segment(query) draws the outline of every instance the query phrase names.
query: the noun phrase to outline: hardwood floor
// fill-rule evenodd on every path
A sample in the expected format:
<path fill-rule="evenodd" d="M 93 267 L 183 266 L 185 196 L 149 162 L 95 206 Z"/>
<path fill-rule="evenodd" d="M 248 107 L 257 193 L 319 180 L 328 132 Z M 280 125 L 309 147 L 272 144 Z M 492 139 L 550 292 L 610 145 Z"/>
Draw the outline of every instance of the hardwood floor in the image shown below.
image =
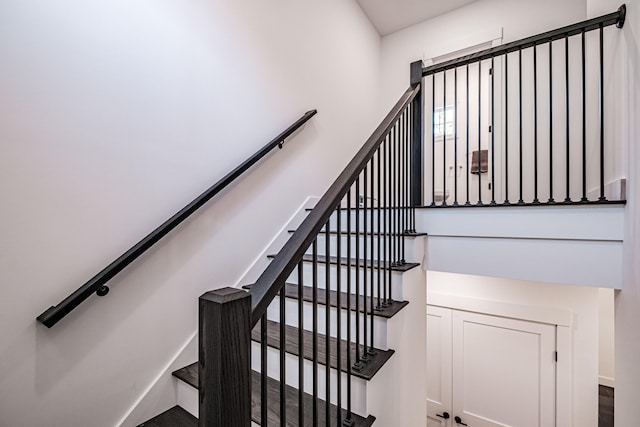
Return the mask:
<path fill-rule="evenodd" d="M 598 427 L 614 427 L 614 389 L 612 388 L 600 385 L 599 388 L 599 406 Z"/>

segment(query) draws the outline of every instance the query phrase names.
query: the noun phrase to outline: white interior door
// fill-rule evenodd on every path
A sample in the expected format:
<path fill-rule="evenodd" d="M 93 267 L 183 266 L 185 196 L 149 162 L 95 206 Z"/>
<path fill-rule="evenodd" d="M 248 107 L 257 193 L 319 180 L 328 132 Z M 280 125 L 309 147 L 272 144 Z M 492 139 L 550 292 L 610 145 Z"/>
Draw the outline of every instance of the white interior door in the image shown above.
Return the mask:
<path fill-rule="evenodd" d="M 427 427 L 452 427 L 452 387 L 452 310 L 433 306 L 427 306 L 427 423 Z M 450 418 L 445 418 L 447 413 Z"/>
<path fill-rule="evenodd" d="M 454 310 L 452 318 L 453 328 L 453 417 L 460 417 L 461 422 L 471 427 L 511 426 L 516 427 L 555 427 L 555 371 L 556 327 L 552 325 L 504 318 Z"/>

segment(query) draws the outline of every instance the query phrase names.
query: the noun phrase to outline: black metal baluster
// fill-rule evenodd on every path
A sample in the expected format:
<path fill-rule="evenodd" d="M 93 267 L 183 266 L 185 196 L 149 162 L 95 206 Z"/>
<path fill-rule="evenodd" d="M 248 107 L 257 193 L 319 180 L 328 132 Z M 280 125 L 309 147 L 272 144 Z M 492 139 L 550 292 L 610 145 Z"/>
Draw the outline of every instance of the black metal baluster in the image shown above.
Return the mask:
<path fill-rule="evenodd" d="M 388 294 L 387 305 L 391 305 L 393 301 L 392 296 L 391 268 L 395 261 L 394 226 L 394 201 L 395 203 L 394 194 L 394 151 L 395 149 L 397 124 L 394 124 L 392 138 L 390 142 L 389 151 L 390 162 L 389 165 L 389 191 L 388 195 L 389 203 L 389 222 L 388 226 L 389 234 L 389 253 L 388 268 L 389 273 L 388 288 L 387 287 Z"/>
<path fill-rule="evenodd" d="M 403 114 L 404 120 L 404 138 L 401 144 L 402 171 L 401 180 L 402 185 L 401 198 L 401 225 L 400 229 L 401 233 L 400 239 L 401 257 L 401 264 L 406 264 L 405 251 L 405 236 L 407 229 L 407 201 L 408 203 L 407 184 L 409 175 L 407 165 L 407 158 L 409 135 L 410 135 L 409 128 L 409 121 L 408 123 L 409 116 L 408 111 L 406 108 Z"/>
<path fill-rule="evenodd" d="M 318 300 L 318 249 L 317 238 L 313 241 L 312 248 L 312 332 L 312 349 L 313 379 L 313 403 L 312 408 L 313 426 L 316 427 L 318 424 L 318 379 Z"/>
<path fill-rule="evenodd" d="M 370 245 L 370 251 L 371 265 L 370 269 L 369 292 L 370 299 L 369 302 L 369 331 L 370 335 L 369 342 L 369 348 L 366 349 L 369 356 L 373 355 L 374 339 L 373 321 L 374 305 L 374 283 L 376 260 L 374 253 L 374 238 L 375 234 L 374 230 L 374 199 L 375 183 L 374 179 L 376 171 L 375 167 L 376 163 L 375 163 L 373 157 L 370 162 L 371 166 L 370 171 L 370 192 L 371 196 L 370 215 L 370 233 L 369 237 Z M 365 299 L 365 305 L 366 303 L 366 297 Z"/>
<path fill-rule="evenodd" d="M 606 201 L 604 175 L 605 171 L 604 160 L 605 153 L 604 148 L 604 128 L 605 124 L 604 119 L 604 51 L 603 36 L 604 28 L 603 23 L 600 23 L 599 28 L 599 44 L 600 66 L 600 83 L 599 87 L 600 117 L 600 194 L 599 201 Z"/>
<path fill-rule="evenodd" d="M 261 426 L 268 426 L 267 415 L 267 400 L 268 396 L 267 385 L 267 316 L 265 312 L 261 319 L 260 332 L 261 337 L 260 341 L 261 355 Z"/>
<path fill-rule="evenodd" d="M 505 127 L 504 125 L 505 133 L 505 196 L 504 205 L 510 205 L 509 196 L 509 145 L 508 141 L 509 131 L 509 117 L 508 113 L 509 109 L 508 86 L 509 86 L 508 73 L 508 53 L 504 54 L 505 61 L 505 65 L 504 69 L 505 75 Z"/>
<path fill-rule="evenodd" d="M 382 221 L 381 219 L 382 213 L 381 206 L 383 206 L 383 194 L 381 190 L 381 175 L 383 174 L 382 169 L 384 166 L 384 161 L 382 161 L 383 152 L 387 138 L 385 135 L 385 138 L 381 144 L 377 151 L 377 197 L 378 201 L 377 206 L 377 258 L 378 262 L 377 275 L 377 304 L 375 308 L 377 310 L 381 310 L 381 280 L 382 254 L 381 250 L 382 242 L 385 237 L 382 231 L 381 225 Z"/>
<path fill-rule="evenodd" d="M 342 292 L 341 284 L 342 284 L 340 267 L 338 264 L 336 282 L 337 300 L 336 306 L 337 316 L 336 320 L 337 338 L 336 348 L 337 368 L 337 420 L 337 425 L 340 426 L 342 422 L 342 352 L 341 343 L 342 331 L 341 333 L 342 323 L 341 316 L 342 300 L 341 296 Z M 341 217 L 341 210 L 340 205 L 336 208 L 337 221 L 336 224 L 337 236 L 336 257 L 340 263 L 341 257 L 342 240 Z"/>
<path fill-rule="evenodd" d="M 298 425 L 303 426 L 304 424 L 304 353 L 304 299 L 303 299 L 304 283 L 303 260 L 298 263 L 298 342 L 298 355 L 299 353 L 298 363 Z"/>
<path fill-rule="evenodd" d="M 401 162 L 401 150 L 403 134 L 402 120 L 399 117 L 398 121 L 399 133 L 395 148 L 395 190 L 395 204 L 394 213 L 396 234 L 395 235 L 395 261 L 396 265 L 401 265 L 401 259 L 400 237 L 401 229 Z"/>
<path fill-rule="evenodd" d="M 368 256 L 368 223 L 367 221 L 369 212 L 368 211 L 368 172 L 370 169 L 368 164 L 364 166 L 363 173 L 363 189 L 364 193 L 363 220 L 363 287 L 363 345 L 361 361 L 368 362 L 369 358 L 367 353 L 368 343 L 368 332 L 367 309 L 368 283 L 368 266 L 371 261 Z"/>
<path fill-rule="evenodd" d="M 388 305 L 388 290 L 391 282 L 388 280 L 389 266 L 390 242 L 391 240 L 389 223 L 390 219 L 390 210 L 389 183 L 390 159 L 387 155 L 387 145 L 390 148 L 393 131 L 390 131 L 385 142 L 383 147 L 384 169 L 383 173 L 384 191 L 384 210 L 383 233 L 385 237 L 383 244 L 383 258 L 385 271 L 384 272 L 384 276 L 383 297 L 382 306 L 385 307 Z"/>
<path fill-rule="evenodd" d="M 481 68 L 482 62 L 478 62 L 478 166 L 477 172 L 478 176 L 478 205 L 483 205 L 482 200 L 481 178 L 482 176 L 482 161 L 481 138 L 482 134 L 481 125 L 481 93 L 482 83 Z"/>
<path fill-rule="evenodd" d="M 469 103 L 469 78 L 470 80 L 469 71 L 469 63 L 466 66 L 466 199 L 465 206 L 470 206 L 470 179 L 470 165 L 471 161 L 469 157 L 470 152 L 469 147 Z"/>
<path fill-rule="evenodd" d="M 550 178 L 549 186 L 550 194 L 549 198 L 548 203 L 555 203 L 553 195 L 553 79 L 552 56 L 552 47 L 553 43 L 551 40 L 549 43 L 549 151 L 549 158 L 550 162 L 549 173 L 549 180 Z"/>
<path fill-rule="evenodd" d="M 491 68 L 490 72 L 491 86 L 491 196 L 491 205 L 496 205 L 495 196 L 495 128 L 495 86 L 494 88 L 495 75 L 494 58 L 492 55 L 491 60 Z"/>
<path fill-rule="evenodd" d="M 360 371 L 363 367 L 360 354 L 360 196 L 360 175 L 355 180 L 356 194 L 355 225 L 356 230 L 355 247 L 355 288 L 356 292 L 355 297 L 355 314 L 356 326 L 355 330 L 356 338 L 356 360 L 353 367 L 356 371 Z"/>
<path fill-rule="evenodd" d="M 280 312 L 279 325 L 279 354 L 280 358 L 279 362 L 280 376 L 280 423 L 281 427 L 286 427 L 287 423 L 286 418 L 286 389 L 285 391 L 286 383 L 286 362 L 285 358 L 286 354 L 285 350 L 286 348 L 286 309 L 285 290 L 283 286 L 279 293 L 279 308 Z"/>
<path fill-rule="evenodd" d="M 568 203 L 571 202 L 570 191 L 570 100 L 569 95 L 570 95 L 569 72 L 569 37 L 567 33 L 565 36 L 565 76 L 566 80 L 565 84 L 566 130 L 566 196 L 564 201 Z"/>
<path fill-rule="evenodd" d="M 586 48 L 585 33 L 583 30 L 581 34 L 582 50 L 582 103 L 583 101 L 582 110 L 582 140 L 583 144 L 582 155 L 582 180 L 583 194 L 581 200 L 583 202 L 588 202 L 586 187 L 586 116 Z"/>
<path fill-rule="evenodd" d="M 443 112 L 442 118 L 443 140 L 443 185 L 442 189 L 443 193 L 443 197 L 442 206 L 447 206 L 446 199 L 446 143 L 447 134 L 446 129 L 446 93 L 447 89 L 446 84 L 446 77 L 447 73 L 446 70 L 443 73 Z"/>
<path fill-rule="evenodd" d="M 539 204 L 538 193 L 538 119 L 537 96 L 537 45 L 533 45 L 533 63 L 534 71 L 533 69 L 534 92 L 534 195 L 533 204 Z"/>
<path fill-rule="evenodd" d="M 330 357 L 331 351 L 330 347 L 331 341 L 331 325 L 330 321 L 331 317 L 331 291 L 331 282 L 330 278 L 331 274 L 331 252 L 330 247 L 331 234 L 330 219 L 325 223 L 325 255 L 327 261 L 325 265 L 325 296 L 326 300 L 325 309 L 325 392 L 325 419 L 328 423 L 331 419 L 330 409 L 331 395 L 331 368 Z M 339 273 L 341 261 L 338 257 L 336 267 Z"/>
<path fill-rule="evenodd" d="M 457 104 L 458 97 L 457 74 L 457 66 L 454 70 L 454 164 L 453 168 L 454 178 L 454 201 L 453 205 L 458 207 L 458 182 L 457 178 L 458 156 L 457 150 L 458 128 L 458 102 Z"/>
<path fill-rule="evenodd" d="M 347 215 L 346 219 L 347 227 L 346 231 L 347 233 L 347 252 L 346 256 L 347 260 L 346 272 L 347 286 L 347 291 L 346 295 L 347 299 L 347 311 L 346 315 L 347 325 L 346 329 L 347 337 L 347 358 L 346 362 L 347 376 L 347 415 L 343 425 L 352 425 L 352 410 L 351 387 L 352 365 L 352 355 L 351 346 L 352 340 L 351 323 L 351 301 L 352 291 L 351 268 L 351 189 L 349 189 L 346 196 L 347 206 Z"/>
<path fill-rule="evenodd" d="M 523 103 L 522 94 L 522 48 L 519 48 L 518 52 L 519 68 L 519 197 L 518 204 L 524 204 L 523 195 L 523 124 L 522 117 L 523 119 L 522 108 Z"/>
<path fill-rule="evenodd" d="M 431 206 L 435 206 L 435 145 L 435 119 L 436 115 L 435 108 L 435 84 L 436 74 L 432 74 L 432 124 L 431 122 L 432 134 L 432 201 Z"/>

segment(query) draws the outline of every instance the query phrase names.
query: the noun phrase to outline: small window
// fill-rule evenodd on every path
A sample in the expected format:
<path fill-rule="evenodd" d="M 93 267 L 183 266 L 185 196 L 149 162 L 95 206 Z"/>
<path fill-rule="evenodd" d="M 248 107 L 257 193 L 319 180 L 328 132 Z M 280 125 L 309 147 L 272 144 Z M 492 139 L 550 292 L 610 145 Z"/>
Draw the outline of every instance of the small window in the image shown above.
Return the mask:
<path fill-rule="evenodd" d="M 443 138 L 445 135 L 445 130 L 447 138 L 452 138 L 454 135 L 454 106 L 448 106 L 445 108 L 440 107 L 434 110 L 433 125 L 433 130 L 435 138 Z"/>

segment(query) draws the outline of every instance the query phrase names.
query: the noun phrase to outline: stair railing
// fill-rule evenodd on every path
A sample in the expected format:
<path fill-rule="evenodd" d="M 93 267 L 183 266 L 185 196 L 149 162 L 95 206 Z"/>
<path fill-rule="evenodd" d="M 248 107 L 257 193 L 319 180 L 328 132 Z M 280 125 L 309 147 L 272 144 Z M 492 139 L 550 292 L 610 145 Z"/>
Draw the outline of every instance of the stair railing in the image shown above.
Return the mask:
<path fill-rule="evenodd" d="M 616 12 L 441 63 L 422 68 L 425 92 L 425 125 L 429 141 L 425 149 L 430 172 L 427 177 L 427 207 L 570 205 L 624 203 L 624 183 L 613 180 L 616 171 L 605 171 L 614 141 L 605 141 L 605 41 L 606 28 L 614 25 L 620 29 L 624 24 L 627 9 L 624 4 Z M 608 184 L 610 197 L 604 194 Z"/>
<path fill-rule="evenodd" d="M 282 148 L 284 141 L 316 114 L 317 110 L 310 110 L 281 133 L 246 160 L 201 194 L 190 203 L 154 230 L 88 281 L 58 304 L 51 307 L 37 317 L 38 321 L 49 328 L 53 326 L 94 293 L 100 296 L 105 296 L 110 290 L 105 284 L 200 208 L 277 147 Z"/>
<path fill-rule="evenodd" d="M 405 256 L 404 236 L 415 231 L 415 206 L 422 205 L 422 100 L 419 69 L 412 67 L 412 86 L 407 90 L 290 238 L 248 292 L 226 288 L 204 294 L 200 300 L 200 351 L 199 355 L 200 425 L 248 426 L 252 419 L 261 425 L 321 425 L 350 426 L 370 425 L 374 418 L 357 415 L 352 396 L 352 378 L 370 375 L 376 359 L 385 355 L 376 348 L 374 315 L 402 308 L 402 303 L 395 300 L 391 283 L 393 270 L 409 269 Z M 259 399 L 248 405 L 250 399 L 252 387 L 260 387 Z M 251 360 L 259 366 L 260 374 L 251 371 Z M 305 304 L 311 312 L 310 318 L 305 318 Z M 252 355 L 250 340 L 257 341 Z M 277 357 L 268 347 L 277 348 Z M 287 377 L 292 368 L 295 374 Z"/>

